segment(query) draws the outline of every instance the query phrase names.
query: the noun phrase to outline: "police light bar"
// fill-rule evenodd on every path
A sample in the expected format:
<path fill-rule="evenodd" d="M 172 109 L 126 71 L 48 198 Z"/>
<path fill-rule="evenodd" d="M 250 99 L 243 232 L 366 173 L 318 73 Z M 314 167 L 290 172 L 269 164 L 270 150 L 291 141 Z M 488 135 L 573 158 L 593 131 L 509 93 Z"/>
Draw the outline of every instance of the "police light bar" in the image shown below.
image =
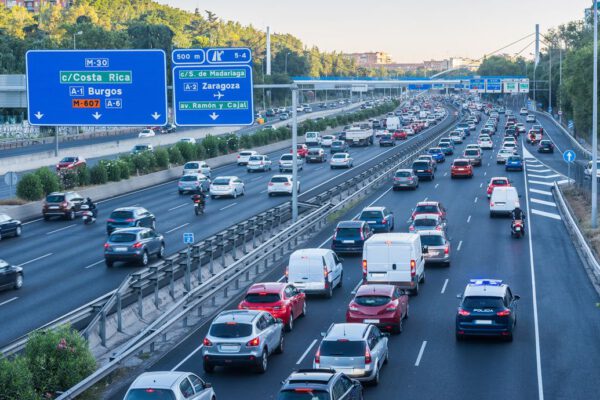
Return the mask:
<path fill-rule="evenodd" d="M 494 279 L 472 279 L 468 282 L 473 285 L 484 286 L 484 285 L 491 286 L 500 286 L 503 282 L 502 280 Z"/>

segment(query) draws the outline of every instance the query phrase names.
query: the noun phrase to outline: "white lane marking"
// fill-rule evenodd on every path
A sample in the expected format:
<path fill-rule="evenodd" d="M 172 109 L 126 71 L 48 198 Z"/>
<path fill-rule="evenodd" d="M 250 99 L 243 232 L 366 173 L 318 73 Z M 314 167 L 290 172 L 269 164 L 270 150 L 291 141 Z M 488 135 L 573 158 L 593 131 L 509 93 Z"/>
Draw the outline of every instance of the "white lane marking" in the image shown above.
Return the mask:
<path fill-rule="evenodd" d="M 281 282 L 285 279 L 285 275 L 284 275 L 278 279 L 277 282 Z"/>
<path fill-rule="evenodd" d="M 546 191 L 535 189 L 531 188 L 533 189 L 528 189 L 531 191 L 529 192 L 540 194 L 551 196 L 554 194 L 550 193 L 552 192 Z"/>
<path fill-rule="evenodd" d="M 531 213 L 534 214 L 550 218 L 558 220 L 562 220 L 561 219 L 560 215 L 553 213 L 545 212 L 540 210 L 534 209 L 533 210 L 532 208 Z"/>
<path fill-rule="evenodd" d="M 563 176 L 558 174 L 546 175 L 542 175 L 530 174 L 528 175 L 529 177 L 540 178 L 548 179 L 555 178 Z"/>
<path fill-rule="evenodd" d="M 104 258 L 103 260 L 98 261 L 83 268 L 87 269 L 91 268 L 99 264 L 104 262 Z"/>
<path fill-rule="evenodd" d="M 439 183 L 435 185 L 434 188 L 437 189 L 439 185 Z"/>
<path fill-rule="evenodd" d="M 187 361 L 195 354 L 202 349 L 203 345 L 201 345 L 199 346 L 189 354 L 182 360 L 171 369 L 171 371 L 175 371 L 176 370 Z"/>
<path fill-rule="evenodd" d="M 422 357 L 426 346 L 427 345 L 427 341 L 423 341 L 422 345 L 419 352 L 418 356 L 414 365 L 418 367 L 420 363 Z"/>
<path fill-rule="evenodd" d="M 478 199 L 479 198 L 475 197 L 474 202 L 475 203 L 477 203 Z"/>
<path fill-rule="evenodd" d="M 552 172 L 552 170 L 550 169 L 538 169 L 528 168 L 528 171 L 535 172 L 535 173 L 539 173 Z M 531 174 L 530 176 L 532 176 Z"/>
<path fill-rule="evenodd" d="M 185 206 L 188 205 L 188 203 L 185 203 L 168 209 L 168 211 L 171 211 Z M 190 206 L 191 204 L 191 203 L 189 204 Z"/>
<path fill-rule="evenodd" d="M 446 278 L 443 286 L 441 290 L 441 294 L 444 294 L 448 284 L 449 280 L 450 279 Z"/>
<path fill-rule="evenodd" d="M 59 232 L 64 230 L 69 229 L 76 226 L 77 225 L 73 224 L 62 228 L 51 231 L 46 233 L 46 235 L 48 235 Z"/>
<path fill-rule="evenodd" d="M 267 189 L 264 190 L 260 192 L 262 194 L 267 192 L 269 190 Z"/>
<path fill-rule="evenodd" d="M 460 251 L 463 241 L 461 240 L 458 245 L 457 247 L 457 251 Z"/>
<path fill-rule="evenodd" d="M 484 176 L 488 175 L 487 174 L 487 172 L 484 172 Z"/>
<path fill-rule="evenodd" d="M 534 184 L 538 184 L 548 186 L 554 186 L 554 183 L 552 182 L 547 182 L 531 180 L 528 180 L 528 182 Z"/>
<path fill-rule="evenodd" d="M 257 178 L 253 178 L 249 180 L 248 181 L 248 182 L 252 182 L 262 179 L 262 177 L 255 177 Z"/>
<path fill-rule="evenodd" d="M 445 171 L 444 176 L 447 176 L 448 173 L 446 172 Z"/>
<path fill-rule="evenodd" d="M 314 168 L 314 171 L 319 170 L 323 168 L 323 166 L 319 166 L 321 167 Z"/>
<path fill-rule="evenodd" d="M 296 365 L 299 365 L 304 359 L 317 342 L 319 340 L 315 339 L 314 339 L 296 363 Z"/>
<path fill-rule="evenodd" d="M 7 304 L 18 299 L 18 297 L 14 297 L 12 298 L 7 300 L 1 303 L 0 302 L 0 306 L 6 305 Z"/>
<path fill-rule="evenodd" d="M 171 229 L 165 232 L 167 234 L 171 233 L 177 230 L 187 226 L 188 225 L 190 224 L 188 223 L 186 223 Z"/>
<path fill-rule="evenodd" d="M 540 204 L 549 206 L 556 207 L 556 203 L 548 201 L 546 201 L 534 198 L 531 198 L 530 200 L 531 202 Z"/>
<path fill-rule="evenodd" d="M 423 201 L 426 202 L 428 199 L 428 197 L 425 197 Z"/>
<path fill-rule="evenodd" d="M 44 218 L 39 218 L 28 222 L 22 223 L 22 225 L 26 225 L 30 224 L 40 221 L 44 220 L 42 219 Z"/>
<path fill-rule="evenodd" d="M 568 179 L 564 179 L 564 180 L 557 181 L 557 182 L 560 186 L 560 184 L 568 183 L 569 181 Z M 572 178 L 571 180 L 574 182 L 574 181 Z"/>
<path fill-rule="evenodd" d="M 470 223 L 471 217 L 471 215 L 469 215 L 467 219 L 467 223 Z"/>
<path fill-rule="evenodd" d="M 489 168 L 490 164 L 490 163 L 488 163 L 487 165 Z"/>
<path fill-rule="evenodd" d="M 236 201 L 235 203 L 233 203 L 229 205 L 219 209 L 219 211 L 222 211 L 229 208 L 234 206 L 238 204 Z M 266 193 L 266 190 L 265 191 Z"/>
<path fill-rule="evenodd" d="M 480 189 L 483 185 L 483 183 L 480 183 Z"/>
<path fill-rule="evenodd" d="M 41 256 L 25 262 L 16 266 L 21 267 L 27 265 L 34 262 L 39 260 L 50 256 L 54 254 L 52 253 L 48 253 L 46 254 Z"/>
<path fill-rule="evenodd" d="M 362 284 L 362 278 L 353 289 L 351 292 L 351 294 L 356 294 L 356 293 L 358 289 Z"/>

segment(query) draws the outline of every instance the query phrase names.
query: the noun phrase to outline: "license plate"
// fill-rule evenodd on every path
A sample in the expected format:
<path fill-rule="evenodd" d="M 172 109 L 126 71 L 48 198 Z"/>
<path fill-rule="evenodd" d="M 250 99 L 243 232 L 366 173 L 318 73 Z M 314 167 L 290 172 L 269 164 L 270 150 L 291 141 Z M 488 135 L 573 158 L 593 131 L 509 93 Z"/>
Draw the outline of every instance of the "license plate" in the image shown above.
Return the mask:
<path fill-rule="evenodd" d="M 355 243 L 355 241 L 353 240 L 343 240 L 342 243 L 351 244 Z"/>
<path fill-rule="evenodd" d="M 374 224 L 377 222 L 375 221 L 367 221 L 368 224 Z"/>
<path fill-rule="evenodd" d="M 386 273 L 385 272 L 381 273 L 379 272 L 375 272 L 377 273 L 371 273 L 369 274 L 373 277 L 382 277 L 386 276 Z"/>
<path fill-rule="evenodd" d="M 426 172 L 423 170 L 417 170 L 417 172 Z"/>
<path fill-rule="evenodd" d="M 220 348 L 221 351 L 226 352 L 238 352 L 239 350 L 239 346 L 235 345 L 221 345 Z"/>
<path fill-rule="evenodd" d="M 492 321 L 490 320 L 474 320 L 474 323 L 477 325 L 491 325 L 492 323 Z"/>
<path fill-rule="evenodd" d="M 375 323 L 379 323 L 381 321 L 378 319 L 366 319 L 365 318 L 364 323 L 368 324 L 371 323 L 371 324 Z"/>
<path fill-rule="evenodd" d="M 115 251 L 120 252 L 122 252 L 127 251 L 127 247 L 115 247 Z"/>
<path fill-rule="evenodd" d="M 60 207 L 58 206 L 49 206 L 49 209 L 57 209 Z"/>

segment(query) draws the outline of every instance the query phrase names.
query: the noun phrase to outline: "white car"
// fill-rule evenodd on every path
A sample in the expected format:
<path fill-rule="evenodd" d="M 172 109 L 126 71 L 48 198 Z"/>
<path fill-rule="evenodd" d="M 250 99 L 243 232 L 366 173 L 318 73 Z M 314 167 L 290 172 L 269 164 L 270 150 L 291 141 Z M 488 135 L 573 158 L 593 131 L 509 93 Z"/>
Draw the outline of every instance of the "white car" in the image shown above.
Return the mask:
<path fill-rule="evenodd" d="M 189 372 L 167 371 L 154 371 L 150 372 L 146 372 L 137 377 L 131 385 L 125 395 L 124 400 L 134 400 L 144 398 L 162 398 L 176 400 L 184 400 L 188 399 L 201 400 L 211 400 L 216 399 L 216 395 L 210 383 L 204 382 L 201 378 L 194 374 Z"/>
<path fill-rule="evenodd" d="M 321 145 L 324 147 L 331 147 L 333 141 L 336 139 L 335 136 L 331 135 L 324 135 L 321 139 Z"/>
<path fill-rule="evenodd" d="M 245 186 L 243 182 L 239 177 L 235 176 L 222 176 L 214 179 L 210 186 L 209 193 L 212 199 L 219 197 L 226 196 L 235 198 L 239 195 L 245 195 Z"/>
<path fill-rule="evenodd" d="M 272 196 L 276 194 L 286 194 L 291 195 L 293 190 L 292 183 L 292 175 L 274 175 L 269 182 L 267 190 L 269 196 Z M 298 180 L 297 187 L 298 193 L 300 193 L 300 183 Z"/>
<path fill-rule="evenodd" d="M 468 144 L 465 149 L 466 150 L 474 149 L 475 150 L 481 150 L 480 146 L 477 144 Z"/>
<path fill-rule="evenodd" d="M 514 155 L 514 152 L 511 150 L 506 148 L 502 148 L 504 149 L 499 150 L 497 154 L 496 160 L 498 164 L 501 164 L 505 163 L 508 158 L 509 157 Z"/>
<path fill-rule="evenodd" d="M 202 174 L 210 178 L 211 176 L 211 167 L 204 161 L 189 161 L 184 165 L 182 175 L 185 175 L 193 173 L 197 173 Z"/>
<path fill-rule="evenodd" d="M 403 128 L 402 128 L 405 132 L 407 135 L 408 136 L 413 136 L 415 133 L 413 129 L 409 127 L 405 127 Z"/>
<path fill-rule="evenodd" d="M 331 156 L 330 165 L 331 169 L 340 168 L 351 168 L 353 165 L 353 160 L 348 153 L 337 153 Z"/>
<path fill-rule="evenodd" d="M 270 171 L 272 167 L 272 162 L 267 155 L 254 155 L 249 158 L 247 165 L 247 172 L 261 171 L 263 172 Z"/>
<path fill-rule="evenodd" d="M 292 171 L 293 167 L 293 154 L 283 154 L 280 158 L 279 162 L 278 163 L 280 172 L 291 171 Z M 303 170 L 304 160 L 302 157 L 297 157 L 297 167 L 299 171 Z"/>
<path fill-rule="evenodd" d="M 237 157 L 237 165 L 240 166 L 247 165 L 249 160 L 251 156 L 258 155 L 258 151 L 246 150 L 245 151 L 241 151 Z"/>
<path fill-rule="evenodd" d="M 180 138 L 179 142 L 184 143 L 196 144 L 196 142 L 195 138 L 190 137 Z"/>
<path fill-rule="evenodd" d="M 144 138 L 153 137 L 157 134 L 151 129 L 143 129 L 138 135 L 139 138 Z"/>
<path fill-rule="evenodd" d="M 536 122 L 536 118 L 535 115 L 529 114 L 528 114 L 526 118 L 526 122 L 530 123 L 534 123 Z"/>
<path fill-rule="evenodd" d="M 461 135 L 459 133 L 455 132 L 456 133 L 451 133 L 450 138 L 454 144 L 459 144 L 463 143 L 463 139 Z"/>
<path fill-rule="evenodd" d="M 513 142 L 506 142 L 505 144 L 504 142 L 502 149 L 508 149 L 514 153 L 512 154 L 517 154 L 518 152 L 517 144 Z"/>
<path fill-rule="evenodd" d="M 528 110 L 525 108 L 521 108 L 519 114 L 522 115 L 528 115 Z"/>
<path fill-rule="evenodd" d="M 493 149 L 493 141 L 488 137 L 480 137 L 478 141 L 479 147 L 482 149 L 486 149 L 490 150 Z"/>

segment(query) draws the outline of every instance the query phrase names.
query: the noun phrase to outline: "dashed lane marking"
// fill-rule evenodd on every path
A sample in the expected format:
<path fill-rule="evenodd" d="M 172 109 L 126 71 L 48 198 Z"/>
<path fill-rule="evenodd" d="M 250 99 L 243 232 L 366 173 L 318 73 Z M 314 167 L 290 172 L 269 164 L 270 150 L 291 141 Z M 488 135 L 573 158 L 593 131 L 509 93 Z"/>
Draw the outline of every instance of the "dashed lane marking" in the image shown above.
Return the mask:
<path fill-rule="evenodd" d="M 560 215 L 553 213 L 546 212 L 535 209 L 532 209 L 531 211 L 533 215 L 534 214 L 550 218 L 558 220 L 562 220 L 561 219 Z"/>
<path fill-rule="evenodd" d="M 556 207 L 556 203 L 548 201 L 541 200 L 539 199 L 531 198 L 530 200 L 531 202 L 540 204 L 549 206 Z"/>
<path fill-rule="evenodd" d="M 551 192 L 537 189 L 529 189 L 529 191 L 533 193 L 545 195 L 552 196 L 552 194 Z"/>

